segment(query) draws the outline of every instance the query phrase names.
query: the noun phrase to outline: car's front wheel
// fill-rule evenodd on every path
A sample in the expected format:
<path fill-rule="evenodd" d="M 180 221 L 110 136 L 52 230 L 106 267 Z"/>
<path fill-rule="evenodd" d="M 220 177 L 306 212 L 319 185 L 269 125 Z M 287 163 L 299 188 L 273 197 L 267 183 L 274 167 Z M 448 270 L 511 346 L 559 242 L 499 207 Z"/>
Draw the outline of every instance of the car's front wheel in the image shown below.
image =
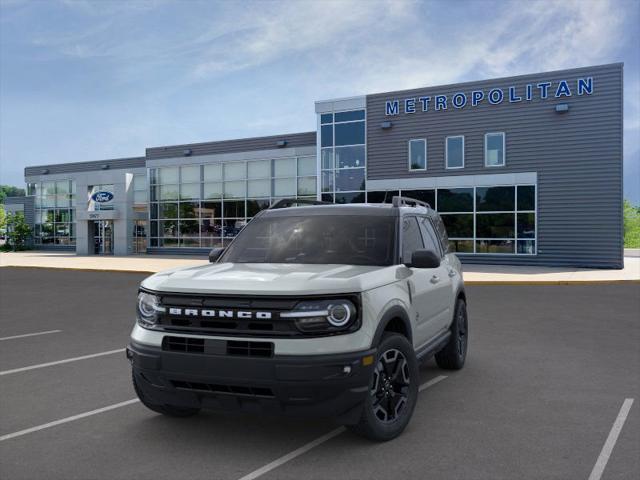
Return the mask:
<path fill-rule="evenodd" d="M 359 422 L 355 425 L 349 427 L 354 433 L 375 441 L 388 441 L 400 435 L 411 419 L 417 400 L 419 378 L 418 363 L 412 345 L 405 337 L 399 334 L 390 333 L 385 334 L 378 348 L 376 359 L 376 365 L 373 371 L 368 393 Z"/>

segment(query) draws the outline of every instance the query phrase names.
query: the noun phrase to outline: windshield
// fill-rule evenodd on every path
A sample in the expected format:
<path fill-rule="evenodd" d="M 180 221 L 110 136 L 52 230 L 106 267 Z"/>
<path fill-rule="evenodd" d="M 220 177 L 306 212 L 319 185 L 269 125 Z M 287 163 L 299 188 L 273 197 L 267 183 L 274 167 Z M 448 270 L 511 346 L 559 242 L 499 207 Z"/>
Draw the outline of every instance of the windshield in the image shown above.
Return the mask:
<path fill-rule="evenodd" d="M 385 266 L 394 264 L 396 218 L 391 216 L 313 215 L 309 216 L 292 216 L 260 217 L 253 219 L 242 231 L 229 247 L 220 261 L 238 263 L 280 263 L 368 265 Z"/>

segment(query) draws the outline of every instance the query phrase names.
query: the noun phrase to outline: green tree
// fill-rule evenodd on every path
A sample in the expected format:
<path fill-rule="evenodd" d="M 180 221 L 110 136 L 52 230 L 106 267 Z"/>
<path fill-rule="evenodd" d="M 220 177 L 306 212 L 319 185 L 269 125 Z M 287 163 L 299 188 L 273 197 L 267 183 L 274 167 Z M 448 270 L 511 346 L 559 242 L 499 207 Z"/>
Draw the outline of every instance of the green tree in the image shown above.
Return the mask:
<path fill-rule="evenodd" d="M 630 201 L 625 199 L 623 204 L 624 220 L 624 244 L 625 248 L 640 248 L 640 208 L 632 205 Z"/>
<path fill-rule="evenodd" d="M 4 229 L 6 225 L 6 213 L 3 206 L 1 204 L 0 206 L 0 231 L 4 231 Z"/>
<path fill-rule="evenodd" d="M 25 190 L 14 186 L 6 185 L 0 185 L 0 203 L 3 204 L 6 197 L 15 196 L 25 196 Z"/>
<path fill-rule="evenodd" d="M 31 234 L 31 227 L 26 223 L 24 215 L 21 211 L 14 214 L 9 214 L 7 217 L 7 231 L 8 243 L 14 251 L 25 249 L 27 240 Z"/>

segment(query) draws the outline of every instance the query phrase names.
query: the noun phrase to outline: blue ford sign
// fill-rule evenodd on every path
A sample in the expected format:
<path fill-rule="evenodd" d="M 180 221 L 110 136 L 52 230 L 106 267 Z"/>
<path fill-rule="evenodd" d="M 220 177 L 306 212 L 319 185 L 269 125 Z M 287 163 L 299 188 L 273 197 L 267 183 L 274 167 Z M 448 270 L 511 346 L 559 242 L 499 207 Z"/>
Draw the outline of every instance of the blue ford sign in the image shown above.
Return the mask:
<path fill-rule="evenodd" d="M 111 192 L 105 191 L 99 191 L 94 193 L 91 197 L 92 200 L 98 203 L 105 203 L 109 202 L 113 200 L 114 196 Z"/>
<path fill-rule="evenodd" d="M 493 88 L 485 90 L 474 90 L 470 92 L 457 92 L 450 96 L 444 95 L 425 96 L 402 99 L 386 100 L 385 105 L 385 115 L 396 115 L 400 113 L 413 114 L 419 111 L 426 112 L 430 110 L 446 110 L 450 107 L 461 109 L 468 105 L 475 107 L 483 103 L 495 105 L 505 102 L 514 103 L 532 101 L 535 97 L 544 100 L 551 96 L 555 98 L 572 97 L 575 93 L 579 96 L 592 94 L 594 89 L 593 77 L 577 78 L 576 83 L 561 79 L 558 83 L 549 82 L 542 82 L 534 84 L 528 84 L 522 87 L 510 86 L 506 88 Z"/>

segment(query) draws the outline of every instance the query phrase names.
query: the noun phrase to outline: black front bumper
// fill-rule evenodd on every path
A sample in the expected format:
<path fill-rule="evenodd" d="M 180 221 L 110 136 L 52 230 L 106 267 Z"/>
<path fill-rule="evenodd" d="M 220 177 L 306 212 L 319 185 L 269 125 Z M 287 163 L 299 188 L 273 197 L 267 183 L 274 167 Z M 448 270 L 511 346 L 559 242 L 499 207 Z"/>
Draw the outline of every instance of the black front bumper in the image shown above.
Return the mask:
<path fill-rule="evenodd" d="M 336 417 L 344 423 L 354 423 L 359 418 L 361 405 L 368 392 L 374 362 L 363 362 L 364 357 L 375 356 L 375 349 L 356 353 L 306 356 L 276 356 L 268 358 L 174 352 L 132 342 L 127 348 L 127 356 L 131 361 L 137 385 L 148 402 L 157 405 L 166 405 L 306 416 Z"/>

